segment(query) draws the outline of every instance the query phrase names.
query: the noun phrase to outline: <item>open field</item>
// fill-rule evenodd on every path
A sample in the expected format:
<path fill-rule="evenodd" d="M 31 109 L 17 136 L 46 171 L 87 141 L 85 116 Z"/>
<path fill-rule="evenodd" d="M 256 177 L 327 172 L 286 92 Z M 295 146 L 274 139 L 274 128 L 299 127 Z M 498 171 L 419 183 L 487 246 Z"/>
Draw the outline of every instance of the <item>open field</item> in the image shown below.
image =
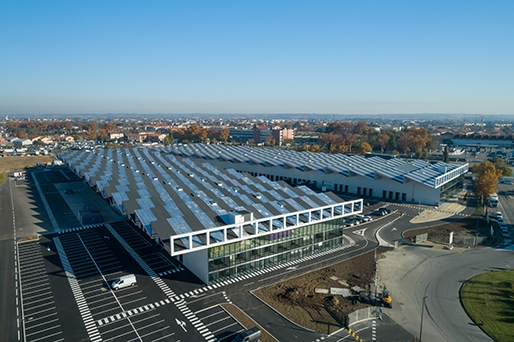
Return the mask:
<path fill-rule="evenodd" d="M 7 171 L 5 172 L 13 171 L 24 170 L 23 169 L 32 167 L 36 167 L 37 163 L 45 164 L 53 161 L 55 157 L 48 155 L 46 156 L 14 156 L 0 157 L 0 171 Z"/>
<path fill-rule="evenodd" d="M 463 286 L 461 290 L 461 300 L 468 314 L 476 324 L 481 325 L 482 329 L 498 342 L 503 342 L 512 341 L 512 332 L 514 332 L 514 271 L 496 271 L 481 274 L 467 281 Z"/>

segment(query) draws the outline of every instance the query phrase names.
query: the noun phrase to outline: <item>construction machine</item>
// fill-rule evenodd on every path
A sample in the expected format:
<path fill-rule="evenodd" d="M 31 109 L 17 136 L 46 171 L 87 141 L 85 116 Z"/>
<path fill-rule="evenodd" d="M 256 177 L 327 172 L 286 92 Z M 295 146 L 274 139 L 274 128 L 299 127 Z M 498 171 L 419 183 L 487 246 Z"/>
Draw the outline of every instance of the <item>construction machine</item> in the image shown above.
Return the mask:
<path fill-rule="evenodd" d="M 384 306 L 390 308 L 392 308 L 392 297 L 389 291 L 384 285 L 384 289 L 383 291 L 381 300 Z"/>

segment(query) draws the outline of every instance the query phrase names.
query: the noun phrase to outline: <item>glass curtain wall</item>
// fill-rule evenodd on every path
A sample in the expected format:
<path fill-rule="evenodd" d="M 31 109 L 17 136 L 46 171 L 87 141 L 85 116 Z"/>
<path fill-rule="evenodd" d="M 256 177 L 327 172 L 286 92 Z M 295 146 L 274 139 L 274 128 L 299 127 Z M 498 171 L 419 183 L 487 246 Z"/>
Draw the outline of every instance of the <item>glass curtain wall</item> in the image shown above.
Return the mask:
<path fill-rule="evenodd" d="M 306 257 L 324 251 L 343 246 L 343 218 L 338 218 L 333 220 L 314 224 L 294 229 L 281 231 L 268 235 L 215 247 L 209 249 L 209 283 L 220 281 L 265 268 Z"/>
<path fill-rule="evenodd" d="M 461 176 L 441 186 L 440 198 L 440 202 L 441 202 L 449 198 L 463 190 L 463 184 L 464 178 L 465 177 Z"/>

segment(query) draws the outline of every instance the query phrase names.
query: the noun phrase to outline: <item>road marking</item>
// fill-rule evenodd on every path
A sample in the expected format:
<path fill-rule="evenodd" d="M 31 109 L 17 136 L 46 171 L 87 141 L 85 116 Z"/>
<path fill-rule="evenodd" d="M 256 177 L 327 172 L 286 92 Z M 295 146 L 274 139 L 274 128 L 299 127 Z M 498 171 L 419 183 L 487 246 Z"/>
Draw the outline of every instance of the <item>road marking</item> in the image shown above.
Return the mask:
<path fill-rule="evenodd" d="M 161 278 L 159 278 L 155 271 L 149 267 L 147 263 L 137 254 L 131 246 L 127 244 L 127 243 L 110 224 L 105 224 L 105 226 L 134 259 L 145 271 L 150 277 L 157 285 L 168 297 L 165 301 L 169 301 L 174 302 L 182 313 L 186 316 L 186 312 L 192 312 L 186 307 L 185 302 L 183 304 L 179 301 L 176 302 L 176 295 Z M 205 338 L 210 340 L 216 337 L 207 329 L 202 329 L 206 326 L 200 321 L 199 324 L 193 326 L 202 334 L 202 336 Z M 192 319 L 196 317 L 193 313 L 188 319 Z M 184 331 L 186 329 L 183 327 Z"/>
<path fill-rule="evenodd" d="M 176 322 L 186 333 L 187 331 L 185 327 L 186 323 L 185 322 L 180 320 L 177 318 L 176 317 Z"/>
<path fill-rule="evenodd" d="M 98 330 L 95 325 L 89 327 L 87 324 L 93 321 L 92 315 L 90 310 L 86 302 L 85 303 L 85 298 L 81 290 L 63 247 L 58 237 L 55 237 L 53 240 L 56 247 L 63 266 L 65 272 L 74 296 L 77 303 L 84 302 L 85 304 L 78 306 L 83 321 L 86 326 L 86 330 L 88 334 L 91 341 L 101 341 L 102 339 Z"/>

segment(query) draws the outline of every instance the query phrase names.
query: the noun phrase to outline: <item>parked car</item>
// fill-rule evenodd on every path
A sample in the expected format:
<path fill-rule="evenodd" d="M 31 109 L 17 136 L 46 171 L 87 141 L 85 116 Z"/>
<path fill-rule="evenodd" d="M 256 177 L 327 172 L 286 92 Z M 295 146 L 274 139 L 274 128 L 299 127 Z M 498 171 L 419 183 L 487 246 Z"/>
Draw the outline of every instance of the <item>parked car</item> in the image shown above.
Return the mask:
<path fill-rule="evenodd" d="M 349 219 L 345 219 L 343 222 L 343 225 L 346 227 L 350 227 L 354 225 L 354 224 L 353 220 Z"/>
<path fill-rule="evenodd" d="M 377 209 L 372 211 L 367 215 L 376 216 L 384 216 L 386 213 L 383 211 L 381 211 Z"/>
<path fill-rule="evenodd" d="M 372 217 L 370 216 L 358 214 L 356 214 L 355 216 L 354 214 L 354 219 L 357 220 L 359 220 L 361 222 L 368 222 L 372 220 Z"/>
<path fill-rule="evenodd" d="M 255 327 L 248 330 L 246 330 L 238 334 L 232 341 L 233 342 L 261 342 L 262 336 L 260 329 L 256 327 Z"/>
<path fill-rule="evenodd" d="M 136 278 L 134 274 L 130 274 L 121 277 L 117 279 L 111 283 L 111 288 L 115 290 L 121 289 L 126 287 L 135 286 L 137 282 Z"/>
<path fill-rule="evenodd" d="M 382 207 L 376 210 L 386 213 L 384 214 L 389 214 L 391 211 L 388 209 L 384 207 Z"/>

